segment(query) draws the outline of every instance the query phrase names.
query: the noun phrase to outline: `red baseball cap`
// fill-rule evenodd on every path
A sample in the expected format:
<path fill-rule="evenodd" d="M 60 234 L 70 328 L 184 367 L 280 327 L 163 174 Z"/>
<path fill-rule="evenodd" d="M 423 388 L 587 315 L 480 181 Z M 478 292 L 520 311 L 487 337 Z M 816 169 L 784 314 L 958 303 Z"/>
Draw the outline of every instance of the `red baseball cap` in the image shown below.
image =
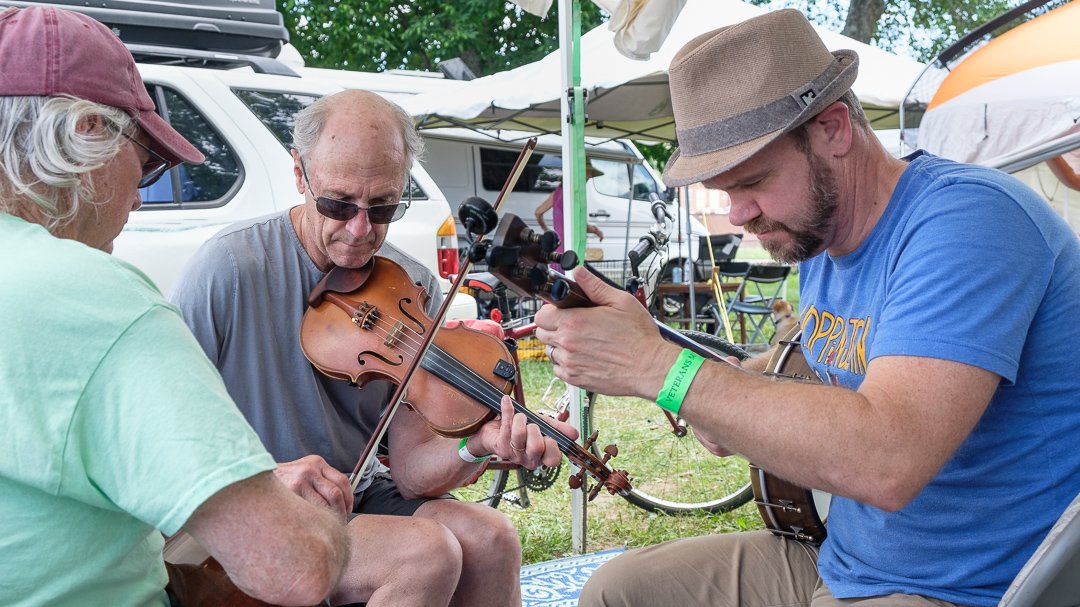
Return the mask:
<path fill-rule="evenodd" d="M 158 115 L 129 51 L 114 33 L 102 23 L 82 14 L 52 7 L 29 7 L 24 9 L 10 8 L 0 11 L 0 96 L 55 96 L 66 95 L 118 108 L 128 113 L 155 143 L 155 150 L 174 165 L 183 162 L 198 164 L 204 161 L 204 155 Z"/>

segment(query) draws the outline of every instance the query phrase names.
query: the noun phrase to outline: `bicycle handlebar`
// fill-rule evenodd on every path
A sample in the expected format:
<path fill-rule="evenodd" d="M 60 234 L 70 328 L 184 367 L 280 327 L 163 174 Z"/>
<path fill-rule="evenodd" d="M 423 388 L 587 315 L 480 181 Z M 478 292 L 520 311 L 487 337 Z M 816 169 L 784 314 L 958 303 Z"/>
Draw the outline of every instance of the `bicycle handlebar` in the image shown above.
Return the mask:
<path fill-rule="evenodd" d="M 673 220 L 673 218 L 667 213 L 667 203 L 654 192 L 650 192 L 649 197 L 651 201 L 651 211 L 658 224 L 665 224 Z"/>
<path fill-rule="evenodd" d="M 656 237 L 650 232 L 640 238 L 636 246 L 627 254 L 634 274 L 636 275 L 639 266 L 642 260 L 658 249 L 658 243 Z"/>
<path fill-rule="evenodd" d="M 628 254 L 633 274 L 637 275 L 640 264 L 646 257 L 660 249 L 667 242 L 667 235 L 670 231 L 670 222 L 674 219 L 668 214 L 667 203 L 654 192 L 650 192 L 649 197 L 652 202 L 651 211 L 656 222 L 649 232 L 642 236 L 635 247 Z"/>

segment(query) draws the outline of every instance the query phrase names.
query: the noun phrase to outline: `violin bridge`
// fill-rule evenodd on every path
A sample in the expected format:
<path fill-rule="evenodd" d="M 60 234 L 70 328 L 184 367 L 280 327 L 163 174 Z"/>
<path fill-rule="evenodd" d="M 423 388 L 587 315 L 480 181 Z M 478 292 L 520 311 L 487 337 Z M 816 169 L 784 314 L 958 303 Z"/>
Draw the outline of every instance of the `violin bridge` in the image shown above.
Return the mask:
<path fill-rule="evenodd" d="M 393 348 L 401 341 L 401 336 L 405 329 L 403 322 L 397 321 L 387 335 L 383 342 L 386 347 Z"/>
<path fill-rule="evenodd" d="M 373 321 L 377 320 L 377 308 L 370 303 L 364 302 L 354 309 L 351 321 L 362 329 L 370 329 L 372 325 Z"/>

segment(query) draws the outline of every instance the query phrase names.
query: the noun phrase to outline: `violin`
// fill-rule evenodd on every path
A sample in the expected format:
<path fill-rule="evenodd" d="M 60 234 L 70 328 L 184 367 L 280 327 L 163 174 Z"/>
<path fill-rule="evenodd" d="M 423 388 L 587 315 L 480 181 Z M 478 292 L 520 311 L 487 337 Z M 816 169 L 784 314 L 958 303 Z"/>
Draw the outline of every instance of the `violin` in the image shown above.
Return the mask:
<path fill-rule="evenodd" d="M 420 285 L 412 282 L 402 268 L 387 258 L 374 257 L 370 264 L 358 270 L 335 268 L 312 291 L 301 327 L 300 343 L 305 356 L 324 374 L 362 386 L 373 378 L 402 383 L 410 361 L 420 355 L 422 339 L 435 327 L 424 311 L 427 297 Z M 493 335 L 460 325 L 439 330 L 413 376 L 401 403 L 418 414 L 434 433 L 454 439 L 472 434 L 501 411 L 501 398 L 512 393 L 517 373 L 512 356 L 503 341 Z M 585 473 L 597 481 L 588 497 L 592 500 L 603 486 L 612 494 L 630 492 L 628 473 L 608 468 L 607 462 L 618 453 L 616 445 L 606 446 L 602 460 L 587 450 L 597 438 L 593 435 L 581 446 L 540 416 L 512 399 L 514 409 L 540 428 L 541 434 L 554 440 L 561 452 L 582 469 L 568 481 L 572 489 L 583 487 Z"/>
<path fill-rule="evenodd" d="M 239 590 L 232 582 L 218 561 L 210 556 L 208 552 L 189 535 L 182 530 L 176 534 L 167 538 L 163 552 L 168 578 L 168 590 L 179 602 L 183 607 L 219 607 L 226 605 L 233 607 L 273 607 L 269 604 L 253 598 Z M 328 601 L 319 605 L 329 605 Z"/>
<path fill-rule="evenodd" d="M 357 269 L 333 268 L 311 292 L 301 328 L 301 345 L 306 357 L 324 374 L 360 385 L 372 378 L 388 379 L 397 386 L 351 475 L 354 490 L 375 457 L 376 448 L 401 404 L 406 402 L 435 433 L 449 437 L 468 436 L 501 411 L 501 398 L 512 390 L 517 369 L 509 352 L 498 338 L 461 326 L 450 329 L 440 329 L 454 294 L 458 292 L 474 256 L 464 258 L 462 266 L 438 312 L 431 319 L 423 312 L 427 294 L 391 261 L 375 256 L 368 265 Z M 592 500 L 603 486 L 611 493 L 626 494 L 631 490 L 627 472 L 609 469 L 606 463 L 618 453 L 616 445 L 606 446 L 602 460 L 586 450 L 596 439 L 595 433 L 581 446 L 515 400 L 512 406 L 534 424 L 581 470 L 568 481 L 573 490 L 585 486 L 585 473 L 599 482 L 588 495 Z M 458 214 L 470 234 L 483 236 L 497 225 L 497 209 L 512 190 L 537 142 L 531 137 L 523 147 L 493 207 L 481 199 L 469 199 L 462 204 Z"/>

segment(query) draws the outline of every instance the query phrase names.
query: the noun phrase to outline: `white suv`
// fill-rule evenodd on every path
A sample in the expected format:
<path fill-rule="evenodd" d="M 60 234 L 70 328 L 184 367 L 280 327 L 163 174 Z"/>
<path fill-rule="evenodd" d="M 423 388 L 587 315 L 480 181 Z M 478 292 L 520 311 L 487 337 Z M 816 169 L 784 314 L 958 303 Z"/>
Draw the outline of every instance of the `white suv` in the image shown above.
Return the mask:
<path fill-rule="evenodd" d="M 207 160 L 202 166 L 181 165 L 142 193 L 144 202 L 115 243 L 114 253 L 141 268 L 166 294 L 191 254 L 208 238 L 232 222 L 290 208 L 302 200 L 296 190 L 288 148 L 295 113 L 319 97 L 344 88 L 322 75 L 287 76 L 257 73 L 248 68 L 222 69 L 139 63 L 139 69 L 162 116 L 206 154 Z M 421 261 L 442 279 L 444 291 L 451 285 L 446 278 L 457 271 L 456 233 L 450 205 L 419 163 L 412 169 L 412 206 L 403 218 L 389 227 L 388 240 Z M 475 300 L 461 293 L 455 299 L 450 318 L 476 318 Z M 385 75 L 387 96 L 393 98 L 400 87 L 394 81 L 408 76 Z"/>

